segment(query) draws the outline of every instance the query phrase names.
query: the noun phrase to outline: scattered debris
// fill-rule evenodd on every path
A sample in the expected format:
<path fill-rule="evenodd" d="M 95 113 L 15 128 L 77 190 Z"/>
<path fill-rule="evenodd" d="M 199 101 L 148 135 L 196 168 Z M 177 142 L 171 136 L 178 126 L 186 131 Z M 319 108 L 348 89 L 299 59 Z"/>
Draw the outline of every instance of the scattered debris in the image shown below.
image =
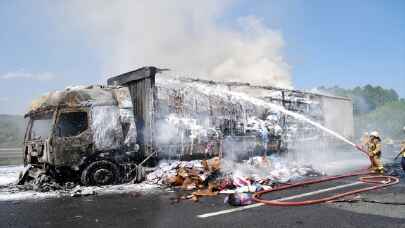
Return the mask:
<path fill-rule="evenodd" d="M 134 197 L 140 195 L 155 194 L 163 190 L 158 185 L 150 184 L 145 182 L 134 184 L 109 185 L 105 186 L 93 186 L 89 187 L 83 186 L 78 186 L 78 184 L 73 182 L 67 182 L 63 184 L 60 184 L 51 179 L 40 177 L 41 182 L 38 182 L 43 184 L 34 188 L 34 182 L 33 180 L 23 185 L 16 185 L 15 183 L 21 170 L 25 170 L 23 166 L 2 166 L 0 169 L 0 201 L 11 201 L 18 202 L 21 200 L 33 200 L 49 198 L 69 197 L 74 196 L 98 195 L 119 194 L 129 194 Z M 85 200 L 91 200 L 90 198 Z M 53 186 L 55 187 L 48 187 Z"/>
<path fill-rule="evenodd" d="M 233 206 L 244 206 L 253 204 L 254 202 L 252 198 L 252 194 L 248 193 L 233 193 L 235 194 L 230 194 L 230 195 L 226 197 L 224 202 L 229 204 Z"/>
<path fill-rule="evenodd" d="M 74 197 L 87 196 L 92 195 L 96 195 L 96 192 L 93 187 L 86 187 L 84 188 L 80 186 L 76 186 L 75 188 L 71 190 L 71 196 Z"/>
<path fill-rule="evenodd" d="M 223 161 L 217 157 L 208 160 L 180 161 L 166 161 L 162 162 L 155 171 L 147 175 L 146 180 L 150 183 L 163 185 L 173 187 L 185 191 L 194 191 L 185 197 L 180 197 L 175 200 L 184 199 L 190 199 L 194 201 L 198 201 L 200 197 L 211 196 L 216 196 L 219 194 L 226 194 L 233 195 L 232 197 L 240 198 L 242 193 L 253 193 L 264 190 L 269 190 L 274 186 L 280 184 L 284 184 L 292 180 L 312 176 L 320 176 L 325 174 L 315 170 L 309 166 L 299 166 L 296 164 L 291 164 L 283 163 L 279 157 L 275 156 L 268 157 L 255 157 L 239 163 L 233 162 L 229 165 L 229 161 Z"/>

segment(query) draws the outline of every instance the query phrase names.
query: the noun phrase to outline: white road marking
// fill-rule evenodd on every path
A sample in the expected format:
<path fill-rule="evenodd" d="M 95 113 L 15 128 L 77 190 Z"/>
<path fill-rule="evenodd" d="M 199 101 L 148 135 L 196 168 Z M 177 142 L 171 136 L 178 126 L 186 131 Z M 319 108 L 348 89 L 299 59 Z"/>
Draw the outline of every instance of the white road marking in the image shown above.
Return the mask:
<path fill-rule="evenodd" d="M 329 188 L 316 191 L 311 192 L 293 196 L 280 199 L 277 200 L 281 201 L 286 201 L 301 198 L 308 196 L 324 193 L 330 191 L 336 190 L 353 186 L 361 184 L 364 184 L 364 182 L 354 182 L 354 183 L 343 185 L 338 186 Z"/>
<path fill-rule="evenodd" d="M 0 148 L 0 151 L 16 151 L 23 150 L 21 148 Z"/>
<path fill-rule="evenodd" d="M 324 193 L 330 191 L 336 190 L 353 186 L 361 184 L 365 184 L 362 182 L 356 182 L 348 184 L 347 184 L 320 190 L 315 191 L 301 194 L 283 198 L 277 199 L 279 201 L 286 201 L 301 198 L 308 196 Z M 258 204 L 254 204 L 246 206 L 230 209 L 220 211 L 216 212 L 199 215 L 196 217 L 201 218 L 207 218 L 221 215 L 226 214 L 242 211 L 254 208 L 260 207 L 266 205 L 261 203 L 256 203 Z"/>

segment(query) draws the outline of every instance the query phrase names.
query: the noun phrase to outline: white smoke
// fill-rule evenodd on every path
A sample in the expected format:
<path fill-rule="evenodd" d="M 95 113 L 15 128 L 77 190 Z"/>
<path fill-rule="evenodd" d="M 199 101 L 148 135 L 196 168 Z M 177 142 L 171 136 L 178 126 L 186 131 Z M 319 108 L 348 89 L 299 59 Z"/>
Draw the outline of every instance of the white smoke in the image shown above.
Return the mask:
<path fill-rule="evenodd" d="M 290 67 L 283 58 L 282 53 L 284 42 L 280 32 L 269 29 L 261 20 L 253 16 L 249 16 L 237 19 L 232 23 L 224 23 L 226 13 L 235 2 L 230 0 L 220 1 L 209 0 L 205 1 L 178 0 L 162 1 L 153 0 L 89 1 L 76 0 L 62 3 L 63 9 L 69 24 L 73 24 L 77 28 L 89 39 L 89 43 L 103 55 L 104 73 L 109 76 L 125 72 L 141 66 L 154 65 L 180 71 L 184 74 L 216 80 L 229 81 L 240 81 L 263 85 L 270 85 L 282 87 L 291 87 L 290 72 Z"/>

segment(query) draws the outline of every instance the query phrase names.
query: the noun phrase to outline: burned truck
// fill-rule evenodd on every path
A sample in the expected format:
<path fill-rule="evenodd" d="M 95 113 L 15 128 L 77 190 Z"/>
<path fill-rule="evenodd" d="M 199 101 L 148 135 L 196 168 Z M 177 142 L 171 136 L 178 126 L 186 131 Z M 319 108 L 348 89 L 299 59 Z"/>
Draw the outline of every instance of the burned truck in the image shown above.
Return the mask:
<path fill-rule="evenodd" d="M 154 67 L 145 67 L 108 79 L 107 85 L 77 86 L 50 93 L 33 102 L 26 116 L 28 122 L 23 148 L 25 166 L 30 167 L 21 180 L 33 178 L 40 173 L 50 175 L 60 181 L 71 180 L 86 185 L 103 185 L 129 181 L 134 178 L 142 179 L 140 167 L 147 165 L 152 166 L 160 159 L 190 159 L 228 156 L 234 159 L 255 154 L 281 153 L 287 151 L 290 144 L 316 134 L 308 132 L 316 131 L 309 126 L 305 125 L 277 110 L 233 97 L 233 92 L 280 105 L 287 109 L 304 114 L 349 138 L 353 136 L 352 104 L 350 99 L 322 95 L 306 92 L 232 82 L 221 82 L 164 75 L 168 71 Z M 339 116 L 339 122 L 326 111 L 331 104 L 335 109 L 333 116 Z"/>

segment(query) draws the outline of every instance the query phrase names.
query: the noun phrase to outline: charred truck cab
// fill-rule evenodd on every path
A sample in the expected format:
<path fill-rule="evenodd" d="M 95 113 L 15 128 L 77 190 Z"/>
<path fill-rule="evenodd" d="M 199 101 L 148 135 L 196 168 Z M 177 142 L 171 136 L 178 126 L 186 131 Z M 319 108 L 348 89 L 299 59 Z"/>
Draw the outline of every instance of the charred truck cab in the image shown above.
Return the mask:
<path fill-rule="evenodd" d="M 24 141 L 24 164 L 31 167 L 27 175 L 34 178 L 42 174 L 52 175 L 55 179 L 78 181 L 86 185 L 98 185 L 113 184 L 126 180 L 133 171 L 136 163 L 142 158 L 137 140 L 137 134 L 132 105 L 127 87 L 90 86 L 70 88 L 63 91 L 53 92 L 34 102 L 26 116 L 28 123 Z"/>
<path fill-rule="evenodd" d="M 140 180 L 142 177 L 136 164 L 152 153 L 152 117 L 154 79 L 157 69 L 153 67 L 146 67 L 109 79 L 109 86 L 83 86 L 71 87 L 61 91 L 52 92 L 34 101 L 25 117 L 29 119 L 24 140 L 24 161 L 27 171 L 21 175 L 20 183 L 37 178 L 41 174 L 50 175 L 61 182 L 71 181 L 80 182 L 85 185 L 102 185 L 119 183 L 131 180 L 135 177 Z"/>
<path fill-rule="evenodd" d="M 80 180 L 83 184 L 90 185 L 112 184 L 120 182 L 123 177 L 122 175 L 137 159 L 136 155 L 137 149 L 136 140 L 131 138 L 135 129 L 132 110 L 118 107 L 118 102 L 114 102 L 111 89 L 90 87 L 89 88 L 69 89 L 60 93 L 51 94 L 42 102 L 38 108 L 34 108 L 25 116 L 29 119 L 24 142 L 24 164 L 32 166 L 33 179 L 40 173 L 47 173 L 57 178 L 70 179 L 74 181 Z M 96 90 L 98 95 L 108 95 L 101 104 L 90 100 Z M 70 100 L 66 100 L 68 96 Z"/>

